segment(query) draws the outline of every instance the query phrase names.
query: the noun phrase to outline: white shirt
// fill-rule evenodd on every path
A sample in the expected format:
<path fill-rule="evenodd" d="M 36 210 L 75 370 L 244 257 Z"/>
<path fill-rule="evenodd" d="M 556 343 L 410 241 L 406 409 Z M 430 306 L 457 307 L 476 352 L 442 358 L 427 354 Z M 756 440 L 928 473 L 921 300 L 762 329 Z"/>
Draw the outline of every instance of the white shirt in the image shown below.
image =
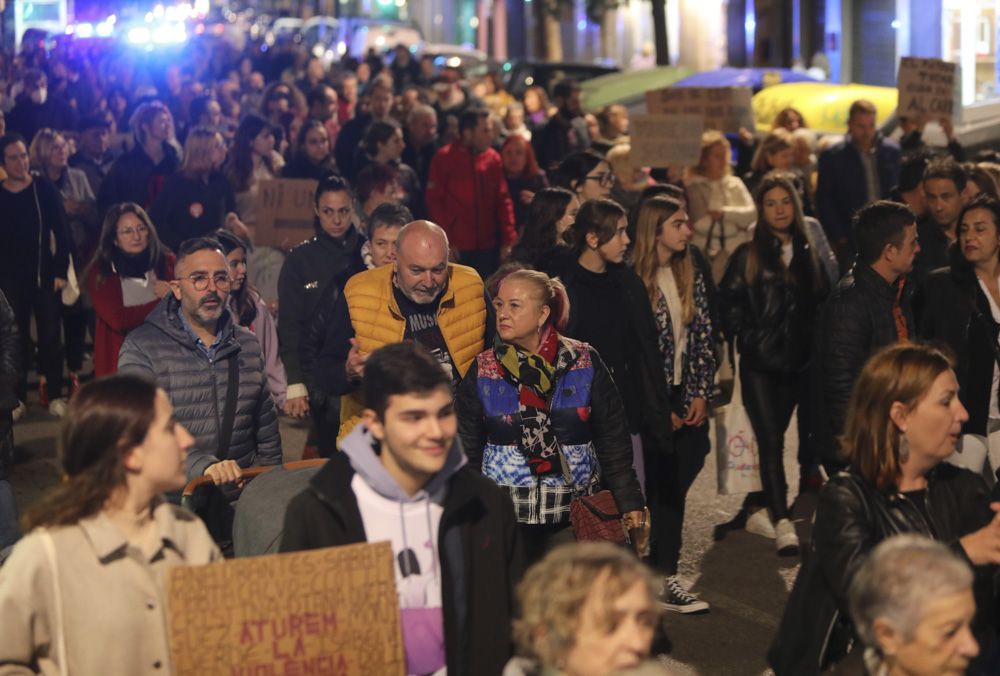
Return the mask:
<path fill-rule="evenodd" d="M 657 272 L 657 284 L 666 301 L 667 308 L 670 314 L 674 343 L 673 386 L 681 385 L 683 375 L 682 371 L 683 357 L 687 347 L 686 342 L 687 327 L 683 321 L 683 312 L 682 303 L 674 274 L 668 266 L 661 266 Z"/>

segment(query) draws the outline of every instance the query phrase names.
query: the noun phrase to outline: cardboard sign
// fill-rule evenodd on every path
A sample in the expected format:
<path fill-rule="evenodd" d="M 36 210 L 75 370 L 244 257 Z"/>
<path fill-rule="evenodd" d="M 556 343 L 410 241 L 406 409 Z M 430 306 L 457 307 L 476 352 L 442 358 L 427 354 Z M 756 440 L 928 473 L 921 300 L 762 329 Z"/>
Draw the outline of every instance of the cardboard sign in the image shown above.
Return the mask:
<path fill-rule="evenodd" d="M 285 249 L 291 248 L 314 235 L 314 196 L 318 181 L 306 179 L 272 179 L 259 182 L 257 209 L 258 214 L 253 244 Z"/>
<path fill-rule="evenodd" d="M 748 87 L 670 87 L 662 89 L 646 91 L 647 112 L 653 114 L 680 114 L 699 115 L 704 118 L 704 128 L 727 132 L 738 132 L 741 127 L 754 131 L 754 118 L 752 104 L 752 90 Z"/>
<path fill-rule="evenodd" d="M 232 560 L 208 565 L 172 568 L 168 580 L 168 614 L 171 651 L 177 676 L 215 674 L 229 676 L 286 676 L 312 674 L 339 676 L 401 676 L 406 672 L 391 546 L 384 542 Z"/>
<path fill-rule="evenodd" d="M 630 156 L 633 166 L 642 167 L 665 168 L 672 165 L 691 166 L 697 164 L 700 158 L 703 121 L 700 115 L 674 114 L 648 114 L 646 115 L 635 115 L 630 118 L 631 151 Z"/>
<path fill-rule="evenodd" d="M 903 57 L 900 62 L 897 84 L 899 97 L 896 115 L 924 120 L 946 118 L 953 119 L 957 110 L 956 101 L 956 65 L 939 59 L 929 58 Z"/>

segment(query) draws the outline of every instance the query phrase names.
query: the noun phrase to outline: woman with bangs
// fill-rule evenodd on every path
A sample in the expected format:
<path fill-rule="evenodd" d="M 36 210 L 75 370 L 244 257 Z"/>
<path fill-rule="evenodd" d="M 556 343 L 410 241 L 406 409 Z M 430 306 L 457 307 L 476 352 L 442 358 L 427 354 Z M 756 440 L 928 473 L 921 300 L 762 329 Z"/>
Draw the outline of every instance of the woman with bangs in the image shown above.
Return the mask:
<path fill-rule="evenodd" d="M 648 498 L 654 532 L 650 563 L 665 577 L 664 602 L 667 610 L 684 613 L 708 611 L 708 604 L 687 592 L 677 578 L 686 495 L 703 466 L 710 447 L 707 419 L 709 399 L 717 366 L 710 294 L 714 291 L 709 268 L 700 251 L 690 243 L 692 232 L 684 205 L 679 200 L 658 195 L 646 201 L 638 210 L 636 245 L 633 250 L 633 268 L 644 285 L 654 312 L 658 334 L 658 343 L 664 359 L 664 377 L 670 402 L 674 452 L 668 457 L 647 457 L 646 469 Z"/>
<path fill-rule="evenodd" d="M 149 212 L 149 216 L 156 225 L 162 242 L 171 250 L 176 251 L 184 240 L 206 235 L 221 227 L 235 216 L 235 200 L 233 190 L 219 170 L 226 158 L 226 146 L 220 132 L 204 127 L 196 127 L 189 132 L 184 145 L 184 157 L 179 172 L 168 178 Z"/>
<path fill-rule="evenodd" d="M 744 406 L 759 447 L 762 493 L 749 495 L 746 507 L 754 509 L 747 520 L 747 530 L 775 540 L 779 555 L 797 555 L 799 544 L 787 500 L 787 485 L 783 464 L 784 436 L 796 406 L 808 399 L 807 383 L 814 322 L 830 286 L 806 224 L 794 184 L 783 174 L 767 174 L 757 193 L 758 218 L 752 240 L 737 248 L 728 264 L 720 286 L 725 336 L 736 344 L 740 359 L 738 366 Z"/>

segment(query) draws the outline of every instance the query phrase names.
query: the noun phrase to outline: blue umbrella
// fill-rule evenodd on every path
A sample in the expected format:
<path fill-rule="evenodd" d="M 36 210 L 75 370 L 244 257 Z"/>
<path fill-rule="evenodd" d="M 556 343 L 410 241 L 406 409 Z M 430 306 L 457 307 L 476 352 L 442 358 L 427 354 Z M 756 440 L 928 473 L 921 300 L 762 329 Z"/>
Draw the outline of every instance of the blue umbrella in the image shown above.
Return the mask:
<path fill-rule="evenodd" d="M 700 72 L 676 82 L 673 86 L 684 87 L 750 87 L 755 94 L 766 86 L 784 83 L 795 82 L 815 82 L 815 79 L 804 73 L 783 68 L 739 68 L 725 67 L 715 70 Z"/>

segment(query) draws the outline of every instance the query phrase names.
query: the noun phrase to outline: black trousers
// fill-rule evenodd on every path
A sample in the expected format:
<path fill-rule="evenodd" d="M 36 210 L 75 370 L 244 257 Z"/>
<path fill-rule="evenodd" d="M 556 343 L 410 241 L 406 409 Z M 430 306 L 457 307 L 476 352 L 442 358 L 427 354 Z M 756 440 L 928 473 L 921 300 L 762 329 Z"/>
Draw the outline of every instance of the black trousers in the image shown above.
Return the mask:
<path fill-rule="evenodd" d="M 31 286 L 4 290 L 15 316 L 21 339 L 22 366 L 18 390 L 18 398 L 26 402 L 28 369 L 31 362 L 31 319 L 34 315 L 37 331 L 38 353 L 37 372 L 48 380 L 48 392 L 51 400 L 61 396 L 63 381 L 63 348 L 61 338 L 60 298 L 53 289 L 52 281 L 42 279 L 42 289 Z"/>
<path fill-rule="evenodd" d="M 71 373 L 77 373 L 83 368 L 86 335 L 90 322 L 89 312 L 86 308 L 68 307 L 63 306 L 62 311 L 62 319 L 67 367 Z"/>
<path fill-rule="evenodd" d="M 525 568 L 542 559 L 548 551 L 560 545 L 576 541 L 571 525 L 567 522 L 563 524 L 546 524 L 540 525 L 518 524 L 522 537 L 525 559 Z"/>
<path fill-rule="evenodd" d="M 320 457 L 329 459 L 337 452 L 337 438 L 340 427 L 340 398 L 327 396 L 320 405 L 310 404 L 310 410 L 317 436 L 317 446 Z"/>
<path fill-rule="evenodd" d="M 651 528 L 651 547 L 650 564 L 660 573 L 667 576 L 676 574 L 681 550 L 686 497 L 688 491 L 702 469 L 710 449 L 709 429 L 707 423 L 697 427 L 685 426 L 673 433 L 673 453 L 667 457 L 654 457 L 650 454 L 645 454 L 647 504 L 650 510 Z"/>
<path fill-rule="evenodd" d="M 745 367 L 741 362 L 740 375 L 744 405 L 756 438 L 760 457 L 760 469 L 764 503 L 774 521 L 790 517 L 790 512 L 787 502 L 788 488 L 783 464 L 784 436 L 803 389 L 800 383 L 803 374 L 789 374 L 758 371 Z"/>

